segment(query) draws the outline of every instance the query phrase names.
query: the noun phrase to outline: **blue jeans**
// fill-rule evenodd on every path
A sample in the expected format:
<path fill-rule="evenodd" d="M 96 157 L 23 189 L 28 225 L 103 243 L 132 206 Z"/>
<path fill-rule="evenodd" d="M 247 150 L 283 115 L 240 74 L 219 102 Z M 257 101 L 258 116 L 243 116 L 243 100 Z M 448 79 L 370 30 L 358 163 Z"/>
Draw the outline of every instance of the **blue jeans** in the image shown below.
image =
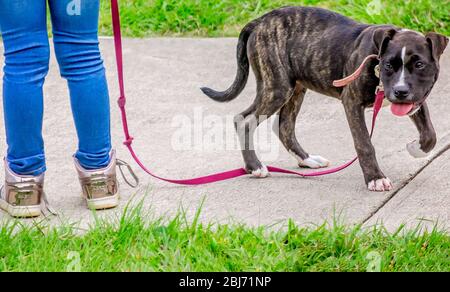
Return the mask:
<path fill-rule="evenodd" d="M 24 175 L 39 175 L 46 170 L 43 138 L 42 133 L 43 109 L 43 84 L 49 68 L 49 46 L 46 11 L 47 0 L 0 0 L 0 30 L 3 38 L 5 61 L 3 84 L 3 100 L 5 123 L 8 148 L 6 160 L 13 172 Z M 53 40 L 61 76 L 67 80 L 70 93 L 71 105 L 79 142 L 78 149 L 75 156 L 83 167 L 90 169 L 97 169 L 107 166 L 110 160 L 109 154 L 111 149 L 109 96 L 103 63 L 99 49 L 98 34 L 99 0 L 48 0 L 53 29 Z"/>

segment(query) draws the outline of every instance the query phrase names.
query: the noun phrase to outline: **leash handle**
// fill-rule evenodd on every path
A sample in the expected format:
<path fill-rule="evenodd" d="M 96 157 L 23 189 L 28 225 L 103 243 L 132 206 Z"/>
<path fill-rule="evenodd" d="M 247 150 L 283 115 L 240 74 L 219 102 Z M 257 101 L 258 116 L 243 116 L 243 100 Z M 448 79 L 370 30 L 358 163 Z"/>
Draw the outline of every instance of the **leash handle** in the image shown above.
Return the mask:
<path fill-rule="evenodd" d="M 124 135 L 125 139 L 124 144 L 128 149 L 131 155 L 135 161 L 146 173 L 155 178 L 169 183 L 183 185 L 202 185 L 227 180 L 243 176 L 248 174 L 246 170 L 242 168 L 232 170 L 205 176 L 189 179 L 180 180 L 164 178 L 157 175 L 150 171 L 141 161 L 135 152 L 132 146 L 133 138 L 130 134 L 128 124 L 126 112 L 126 100 L 124 80 L 123 60 L 122 39 L 121 33 L 120 14 L 118 0 L 111 0 L 111 7 L 117 68 L 120 93 L 118 101 L 118 105 L 120 109 Z M 296 175 L 302 177 L 313 177 L 322 176 L 339 172 L 347 168 L 357 161 L 357 156 L 354 159 L 338 167 L 322 171 L 307 173 L 303 173 L 276 167 L 272 166 L 268 166 L 269 172 Z M 372 137 L 375 127 L 376 120 L 384 99 L 384 92 L 378 89 L 375 102 L 370 135 Z M 364 64 L 374 56 L 369 56 L 364 61 L 357 71 L 348 78 L 336 83 L 336 85 L 345 85 L 357 78 L 362 71 Z"/>

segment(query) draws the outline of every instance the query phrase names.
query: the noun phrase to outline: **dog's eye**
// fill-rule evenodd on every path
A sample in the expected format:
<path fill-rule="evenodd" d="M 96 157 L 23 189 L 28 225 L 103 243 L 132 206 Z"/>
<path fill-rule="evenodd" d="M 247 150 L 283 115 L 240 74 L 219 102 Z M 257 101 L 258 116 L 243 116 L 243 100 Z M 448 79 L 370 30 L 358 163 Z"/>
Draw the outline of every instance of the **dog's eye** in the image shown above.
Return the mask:
<path fill-rule="evenodd" d="M 384 66 L 385 70 L 389 71 L 393 70 L 393 66 L 388 62 L 387 64 L 386 62 Z"/>
<path fill-rule="evenodd" d="M 423 62 L 419 61 L 415 63 L 415 67 L 418 69 L 422 69 L 426 66 L 425 65 Z"/>

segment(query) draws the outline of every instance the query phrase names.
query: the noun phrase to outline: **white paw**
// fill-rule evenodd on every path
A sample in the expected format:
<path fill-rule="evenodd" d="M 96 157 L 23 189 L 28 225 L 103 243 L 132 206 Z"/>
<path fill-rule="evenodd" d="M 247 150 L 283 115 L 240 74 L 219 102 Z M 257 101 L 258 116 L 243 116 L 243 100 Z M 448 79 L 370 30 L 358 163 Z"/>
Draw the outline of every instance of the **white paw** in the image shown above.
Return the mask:
<path fill-rule="evenodd" d="M 393 189 L 393 185 L 389 178 L 384 178 L 382 179 L 374 180 L 370 182 L 369 181 L 368 188 L 371 191 L 382 192 L 389 191 Z"/>
<path fill-rule="evenodd" d="M 419 141 L 415 140 L 406 145 L 407 150 L 412 157 L 417 158 L 423 158 L 428 156 L 430 154 L 425 153 L 421 148 Z"/>
<path fill-rule="evenodd" d="M 301 167 L 305 167 L 313 169 L 324 168 L 329 166 L 330 165 L 330 161 L 320 156 L 316 155 L 309 155 L 309 157 L 307 159 L 303 160 L 299 159 L 299 166 Z"/>
<path fill-rule="evenodd" d="M 265 178 L 269 176 L 269 172 L 266 166 L 264 165 L 262 165 L 262 167 L 256 170 L 252 171 L 252 176 L 258 178 Z"/>

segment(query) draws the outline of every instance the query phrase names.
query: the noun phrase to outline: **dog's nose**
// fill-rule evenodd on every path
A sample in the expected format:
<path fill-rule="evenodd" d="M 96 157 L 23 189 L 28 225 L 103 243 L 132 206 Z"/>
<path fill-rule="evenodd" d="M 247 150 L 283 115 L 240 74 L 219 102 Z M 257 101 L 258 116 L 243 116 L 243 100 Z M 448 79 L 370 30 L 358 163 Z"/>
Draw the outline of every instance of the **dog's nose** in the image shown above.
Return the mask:
<path fill-rule="evenodd" d="M 398 99 L 401 100 L 407 98 L 410 94 L 410 88 L 409 90 L 408 86 L 397 86 L 393 88 L 394 92 L 394 96 Z"/>

